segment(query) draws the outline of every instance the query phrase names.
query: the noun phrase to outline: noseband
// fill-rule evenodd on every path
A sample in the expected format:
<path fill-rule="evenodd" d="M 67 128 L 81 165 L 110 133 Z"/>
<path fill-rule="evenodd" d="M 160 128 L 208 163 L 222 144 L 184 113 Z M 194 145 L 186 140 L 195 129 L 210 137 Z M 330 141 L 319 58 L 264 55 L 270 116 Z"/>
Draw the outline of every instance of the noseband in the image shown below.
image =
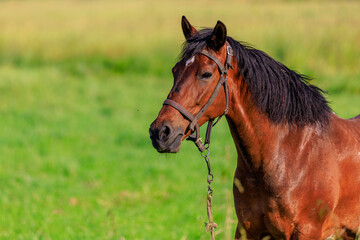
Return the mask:
<path fill-rule="evenodd" d="M 177 110 L 185 117 L 190 121 L 188 128 L 193 132 L 191 133 L 197 132 L 189 136 L 188 140 L 193 141 L 200 151 L 202 153 L 207 149 L 206 145 L 208 146 L 210 142 L 211 129 L 221 118 L 223 116 L 227 114 L 229 107 L 230 98 L 229 94 L 228 81 L 227 82 L 228 71 L 231 66 L 232 69 L 231 63 L 233 52 L 231 46 L 227 43 L 227 52 L 226 60 L 223 66 L 220 60 L 211 53 L 204 49 L 198 53 L 207 57 L 215 62 L 218 66 L 220 78 L 212 94 L 206 103 L 195 116 L 193 115 L 182 106 L 178 103 L 170 99 L 166 99 L 163 105 L 167 105 L 171 106 Z M 209 119 L 206 134 L 205 141 L 203 144 L 200 135 L 200 129 L 198 121 L 204 113 L 210 106 L 216 98 L 222 86 L 224 88 L 226 100 L 226 104 L 224 112 L 218 118 L 214 124 L 214 119 Z"/>

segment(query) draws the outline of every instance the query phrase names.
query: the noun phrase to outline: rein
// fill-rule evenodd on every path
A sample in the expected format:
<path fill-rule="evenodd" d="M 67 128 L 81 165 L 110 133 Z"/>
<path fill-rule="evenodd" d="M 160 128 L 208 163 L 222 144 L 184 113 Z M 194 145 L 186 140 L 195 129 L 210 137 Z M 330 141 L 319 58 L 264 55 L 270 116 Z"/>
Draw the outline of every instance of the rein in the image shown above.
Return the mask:
<path fill-rule="evenodd" d="M 220 78 L 212 94 L 206 103 L 195 116 L 188 111 L 182 106 L 176 102 L 170 99 L 166 99 L 162 105 L 169 105 L 177 110 L 185 117 L 191 122 L 188 127 L 192 133 L 187 139 L 188 140 L 193 141 L 199 150 L 207 165 L 208 170 L 207 183 L 208 181 L 207 204 L 207 212 L 209 221 L 206 225 L 206 230 L 211 232 L 211 240 L 215 240 L 215 236 L 214 229 L 218 226 L 214 221 L 213 223 L 212 209 L 213 191 L 211 187 L 214 177 L 211 171 L 210 161 L 209 156 L 210 151 L 209 150 L 211 131 L 213 126 L 215 126 L 222 117 L 222 116 L 226 115 L 229 109 L 230 100 L 228 83 L 227 79 L 228 73 L 230 66 L 232 69 L 231 63 L 233 52 L 231 47 L 227 42 L 226 50 L 226 54 L 227 54 L 225 62 L 223 67 L 221 62 L 218 58 L 208 51 L 204 49 L 198 53 L 207 57 L 212 60 L 217 64 L 220 74 Z M 214 123 L 214 118 L 209 120 L 206 132 L 204 144 L 200 136 L 200 129 L 198 121 L 203 114 L 210 106 L 216 98 L 222 86 L 224 89 L 226 100 L 226 104 L 224 112 L 220 115 Z"/>

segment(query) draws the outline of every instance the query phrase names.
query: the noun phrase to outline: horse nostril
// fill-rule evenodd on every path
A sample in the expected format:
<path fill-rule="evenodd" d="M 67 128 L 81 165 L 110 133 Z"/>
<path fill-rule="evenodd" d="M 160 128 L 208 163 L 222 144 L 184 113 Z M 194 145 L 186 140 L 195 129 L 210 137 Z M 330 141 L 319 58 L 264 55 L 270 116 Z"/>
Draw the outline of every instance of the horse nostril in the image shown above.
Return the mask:
<path fill-rule="evenodd" d="M 158 136 L 159 140 L 164 141 L 166 141 L 168 138 L 171 132 L 171 128 L 167 125 L 165 125 L 160 129 L 159 134 Z"/>

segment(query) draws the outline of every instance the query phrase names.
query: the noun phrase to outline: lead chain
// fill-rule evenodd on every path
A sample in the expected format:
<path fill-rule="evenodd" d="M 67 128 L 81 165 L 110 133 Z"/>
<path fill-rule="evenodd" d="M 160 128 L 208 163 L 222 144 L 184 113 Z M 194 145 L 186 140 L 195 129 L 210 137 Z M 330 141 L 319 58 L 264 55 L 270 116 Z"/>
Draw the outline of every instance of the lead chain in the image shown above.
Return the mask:
<path fill-rule="evenodd" d="M 213 191 L 211 187 L 211 183 L 213 182 L 214 178 L 213 173 L 212 175 L 211 169 L 209 155 L 209 149 L 207 148 L 208 153 L 204 155 L 203 153 L 201 154 L 204 158 L 207 165 L 208 171 L 207 181 L 208 183 L 207 202 L 207 213 L 209 222 L 207 223 L 205 223 L 207 233 L 208 232 L 210 231 L 211 236 L 211 240 L 215 240 L 215 234 L 214 230 L 217 226 L 217 225 L 214 221 L 213 223 L 212 207 L 213 195 Z"/>

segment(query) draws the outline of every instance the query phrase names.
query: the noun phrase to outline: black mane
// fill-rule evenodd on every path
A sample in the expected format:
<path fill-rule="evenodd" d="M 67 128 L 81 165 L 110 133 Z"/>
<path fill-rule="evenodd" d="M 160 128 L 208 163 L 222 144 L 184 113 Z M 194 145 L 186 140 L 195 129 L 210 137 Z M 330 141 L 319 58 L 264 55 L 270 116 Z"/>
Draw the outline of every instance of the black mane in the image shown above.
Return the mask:
<path fill-rule="evenodd" d="M 331 109 L 323 95 L 324 91 L 313 85 L 309 84 L 310 78 L 304 75 L 299 74 L 291 70 L 281 63 L 273 59 L 265 53 L 247 45 L 236 41 L 230 37 L 226 39 L 233 49 L 234 53 L 234 57 L 239 69 L 236 74 L 242 77 L 246 82 L 250 93 L 257 107 L 263 112 L 275 123 L 284 123 L 295 124 L 299 126 L 303 126 L 311 124 L 318 124 L 323 125 L 328 123 Z M 199 52 L 206 46 L 215 50 L 211 45 L 211 40 L 212 30 L 208 29 L 201 30 L 185 42 L 182 53 L 181 58 L 186 59 Z"/>

